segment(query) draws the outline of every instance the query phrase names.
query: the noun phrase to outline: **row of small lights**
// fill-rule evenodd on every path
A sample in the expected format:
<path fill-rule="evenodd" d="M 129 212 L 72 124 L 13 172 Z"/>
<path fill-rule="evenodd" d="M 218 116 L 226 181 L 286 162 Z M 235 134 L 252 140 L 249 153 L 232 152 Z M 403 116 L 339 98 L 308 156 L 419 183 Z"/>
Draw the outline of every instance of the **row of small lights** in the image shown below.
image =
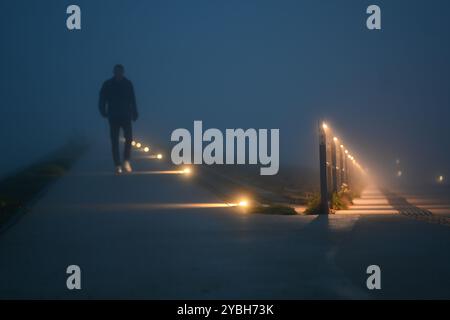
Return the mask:
<path fill-rule="evenodd" d="M 148 146 L 144 146 L 141 142 L 135 141 L 133 140 L 131 144 L 134 147 L 146 153 L 150 152 L 150 147 Z M 244 198 L 233 204 L 228 204 L 232 206 L 247 207 L 249 206 L 249 202 L 248 200 Z M 190 175 L 192 173 L 192 169 L 189 167 L 184 167 L 180 172 L 186 175 Z M 163 158 L 162 154 L 157 154 L 156 157 L 157 159 L 161 159 Z"/>
<path fill-rule="evenodd" d="M 134 147 L 146 153 L 150 152 L 150 147 L 148 146 L 144 146 L 141 142 L 135 141 L 133 140 L 131 144 Z M 192 169 L 190 167 L 186 167 L 181 170 L 181 173 L 188 175 L 189 175 L 192 173 Z M 159 153 L 156 156 L 157 159 L 162 159 L 163 157 L 163 155 Z"/>
<path fill-rule="evenodd" d="M 339 138 L 335 137 L 334 137 L 333 138 L 334 143 L 340 147 L 347 157 L 347 158 L 351 160 L 354 165 L 364 173 L 366 173 L 364 169 L 362 167 L 356 160 L 354 156 L 349 153 L 348 148 L 347 150 L 343 144 L 339 144 Z M 327 131 L 329 127 L 328 126 L 324 121 L 322 124 L 322 129 L 323 127 L 324 131 Z"/>
<path fill-rule="evenodd" d="M 138 142 L 133 140 L 131 144 L 132 146 L 145 152 L 146 153 L 148 153 L 150 151 L 150 147 L 148 146 L 143 146 L 142 143 Z M 160 153 L 156 155 L 157 160 L 158 159 L 162 159 L 164 157 Z"/>

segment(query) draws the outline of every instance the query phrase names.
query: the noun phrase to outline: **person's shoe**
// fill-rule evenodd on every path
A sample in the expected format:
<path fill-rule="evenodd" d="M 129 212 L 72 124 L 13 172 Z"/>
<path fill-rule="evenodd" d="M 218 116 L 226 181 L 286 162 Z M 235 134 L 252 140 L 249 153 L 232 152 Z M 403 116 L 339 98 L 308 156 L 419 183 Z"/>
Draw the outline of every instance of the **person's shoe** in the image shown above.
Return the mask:
<path fill-rule="evenodd" d="M 132 168 L 129 161 L 127 160 L 126 159 L 123 163 L 122 167 L 123 169 L 126 173 L 130 173 L 132 172 Z"/>
<path fill-rule="evenodd" d="M 122 173 L 122 167 L 120 166 L 116 166 L 115 170 L 115 174 L 118 175 Z"/>

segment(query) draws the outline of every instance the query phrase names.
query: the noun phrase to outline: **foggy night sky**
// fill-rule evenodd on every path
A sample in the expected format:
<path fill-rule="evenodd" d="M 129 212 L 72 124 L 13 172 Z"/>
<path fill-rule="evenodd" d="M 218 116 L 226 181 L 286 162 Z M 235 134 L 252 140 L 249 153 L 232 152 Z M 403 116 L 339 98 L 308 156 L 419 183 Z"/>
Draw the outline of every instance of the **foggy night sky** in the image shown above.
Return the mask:
<path fill-rule="evenodd" d="M 181 126 L 192 130 L 193 120 L 203 120 L 204 128 L 280 128 L 280 162 L 316 167 L 317 153 L 316 125 L 320 118 L 326 119 L 365 165 L 391 170 L 397 157 L 411 170 L 427 175 L 449 174 L 450 154 L 450 60 L 450 2 L 444 0 L 424 1 L 363 1 L 359 0 L 337 1 L 262 0 L 98 1 L 4 1 L 0 3 L 1 42 L 0 105 L 0 147 L 2 151 L 0 175 L 33 161 L 65 141 L 72 132 L 81 132 L 109 143 L 105 124 L 97 109 L 98 92 L 103 81 L 109 78 L 114 64 L 124 63 L 127 77 L 134 82 L 140 116 L 135 128 L 135 135 L 150 143 L 155 140 L 169 143 L 171 131 Z M 365 25 L 366 7 L 371 4 L 380 5 L 382 12 L 382 31 L 368 31 Z M 82 13 L 82 31 L 69 31 L 66 27 L 66 7 L 71 4 L 80 5 Z"/>

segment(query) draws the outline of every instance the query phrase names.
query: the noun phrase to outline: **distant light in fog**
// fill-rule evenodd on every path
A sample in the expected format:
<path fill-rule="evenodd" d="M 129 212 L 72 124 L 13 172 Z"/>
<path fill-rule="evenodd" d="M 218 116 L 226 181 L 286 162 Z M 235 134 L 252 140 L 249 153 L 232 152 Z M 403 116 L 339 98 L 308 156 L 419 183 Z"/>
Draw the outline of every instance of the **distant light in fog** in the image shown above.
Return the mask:
<path fill-rule="evenodd" d="M 397 177 L 401 177 L 402 176 L 402 172 L 400 169 L 397 173 Z"/>
<path fill-rule="evenodd" d="M 442 183 L 444 181 L 444 177 L 445 176 L 441 175 L 440 176 L 439 175 L 437 179 L 438 183 Z"/>
<path fill-rule="evenodd" d="M 396 163 L 397 165 L 400 164 L 400 160 L 398 159 L 396 159 Z"/>

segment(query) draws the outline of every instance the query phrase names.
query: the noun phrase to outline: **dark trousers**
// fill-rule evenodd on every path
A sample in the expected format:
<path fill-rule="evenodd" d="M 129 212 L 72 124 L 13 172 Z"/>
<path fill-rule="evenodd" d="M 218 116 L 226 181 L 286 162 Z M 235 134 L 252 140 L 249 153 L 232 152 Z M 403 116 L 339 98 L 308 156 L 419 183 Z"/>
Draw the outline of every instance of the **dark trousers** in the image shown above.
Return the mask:
<path fill-rule="evenodd" d="M 130 160 L 131 153 L 132 133 L 132 127 L 131 120 L 115 119 L 109 119 L 110 131 L 110 136 L 112 148 L 112 153 L 114 164 L 117 166 L 121 165 L 120 157 L 119 152 L 119 141 L 120 129 L 122 129 L 125 140 L 124 153 L 124 160 Z"/>

